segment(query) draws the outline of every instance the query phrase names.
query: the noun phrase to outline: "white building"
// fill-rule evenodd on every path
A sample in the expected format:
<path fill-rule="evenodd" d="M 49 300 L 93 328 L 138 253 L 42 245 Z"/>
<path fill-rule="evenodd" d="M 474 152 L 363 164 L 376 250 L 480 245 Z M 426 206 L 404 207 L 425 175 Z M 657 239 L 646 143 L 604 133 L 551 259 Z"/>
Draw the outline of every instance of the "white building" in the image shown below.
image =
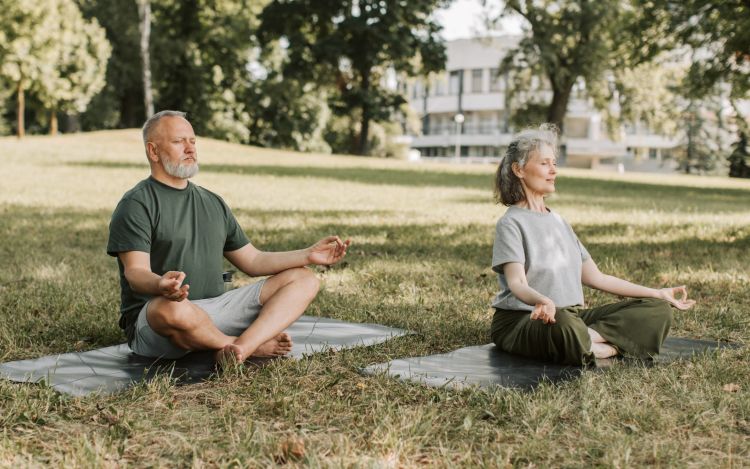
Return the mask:
<path fill-rule="evenodd" d="M 504 36 L 484 39 L 461 39 L 447 42 L 447 71 L 436 76 L 428 83 L 418 80 L 403 84 L 411 107 L 421 119 L 421 132 L 411 136 L 411 148 L 419 151 L 423 158 L 455 157 L 457 146 L 464 160 L 493 160 L 502 156 L 514 133 L 506 104 L 507 76 L 499 75 L 497 70 L 503 56 L 518 43 L 520 36 Z M 615 142 L 608 137 L 600 114 L 582 93 L 574 91 L 569 103 L 564 125 L 565 165 L 590 168 L 614 168 L 621 164 L 627 169 L 655 171 L 672 169 L 672 165 L 662 161 L 677 144 L 676 140 L 653 134 L 642 126 L 624 126 L 620 140 Z M 541 88 L 537 97 L 551 101 L 551 92 Z M 463 116 L 463 124 L 458 122 L 457 115 Z"/>

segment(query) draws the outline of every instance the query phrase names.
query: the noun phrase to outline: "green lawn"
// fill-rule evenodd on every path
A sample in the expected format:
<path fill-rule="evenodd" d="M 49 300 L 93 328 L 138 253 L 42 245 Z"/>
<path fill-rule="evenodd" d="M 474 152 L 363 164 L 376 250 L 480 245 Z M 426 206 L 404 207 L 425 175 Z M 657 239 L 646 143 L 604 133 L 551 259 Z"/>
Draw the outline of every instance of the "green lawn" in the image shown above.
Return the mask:
<path fill-rule="evenodd" d="M 307 314 L 407 328 L 418 334 L 371 348 L 315 356 L 304 361 L 279 361 L 259 370 L 233 370 L 200 385 L 177 386 L 165 379 L 113 396 L 67 397 L 43 387 L 0 382 L 0 466 L 265 466 L 284 463 L 319 466 L 409 467 L 414 466 L 682 466 L 750 467 L 750 351 L 747 347 L 653 368 L 619 366 L 560 385 L 541 385 L 535 392 L 433 389 L 380 376 L 363 377 L 357 369 L 372 363 L 487 343 L 496 280 L 489 267 L 495 222 L 504 210 L 492 203 L 492 167 L 424 164 L 340 156 L 306 155 L 200 140 L 199 151 L 202 167 L 196 182 L 224 196 L 255 245 L 266 250 L 298 249 L 331 232 L 354 240 L 343 264 L 318 273 L 325 286 Z M 4 163 L 0 191 L 0 362 L 121 343 L 124 339 L 117 326 L 119 294 L 115 261 L 104 253 L 109 215 L 122 194 L 148 173 L 137 130 L 0 141 L 0 157 Z M 750 343 L 750 181 L 676 176 L 600 174 L 564 168 L 550 205 L 568 219 L 604 271 L 652 286 L 686 284 L 699 305 L 677 315 L 672 335 Z M 614 298 L 588 290 L 586 299 L 594 305 Z M 737 393 L 723 390 L 731 382 L 741 386 Z"/>

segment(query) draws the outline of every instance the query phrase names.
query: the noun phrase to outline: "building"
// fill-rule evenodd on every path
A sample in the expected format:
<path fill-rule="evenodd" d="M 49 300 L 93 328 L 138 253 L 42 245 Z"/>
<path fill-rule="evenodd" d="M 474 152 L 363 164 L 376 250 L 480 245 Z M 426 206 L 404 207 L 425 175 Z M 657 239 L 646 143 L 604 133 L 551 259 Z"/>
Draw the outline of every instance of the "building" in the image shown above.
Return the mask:
<path fill-rule="evenodd" d="M 498 66 L 506 53 L 517 45 L 520 36 L 502 36 L 492 38 L 455 40 L 447 43 L 447 70 L 428 81 L 414 80 L 402 84 L 411 108 L 421 119 L 421 132 L 409 136 L 411 149 L 418 151 L 422 158 L 455 158 L 458 153 L 463 161 L 495 161 L 502 156 L 514 133 L 506 103 L 509 77 L 498 74 Z M 568 166 L 590 168 L 620 168 L 650 171 L 672 171 L 672 163 L 668 159 L 669 153 L 677 144 L 676 140 L 651 133 L 642 125 L 623 126 L 622 137 L 615 142 L 609 138 L 599 113 L 580 89 L 575 89 L 569 103 L 564 126 L 564 164 Z M 550 102 L 552 93 L 543 84 L 532 82 L 536 100 Z"/>

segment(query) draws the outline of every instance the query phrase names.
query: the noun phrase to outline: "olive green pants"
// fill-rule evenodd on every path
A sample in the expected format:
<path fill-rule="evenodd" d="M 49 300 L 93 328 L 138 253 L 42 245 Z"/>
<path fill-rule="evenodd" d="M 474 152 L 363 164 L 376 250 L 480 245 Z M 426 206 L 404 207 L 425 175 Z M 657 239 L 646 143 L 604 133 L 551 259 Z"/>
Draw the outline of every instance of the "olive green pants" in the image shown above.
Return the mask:
<path fill-rule="evenodd" d="M 668 334 L 672 320 L 671 306 L 661 299 L 639 298 L 622 301 L 593 308 L 569 307 L 556 309 L 555 324 L 545 324 L 540 320 L 530 320 L 530 311 L 516 311 L 497 309 L 492 320 L 491 335 L 493 342 L 501 349 L 507 352 L 561 364 L 576 365 L 592 363 L 594 358 L 591 348 L 591 340 L 586 328 L 591 328 L 619 350 L 621 355 L 638 358 L 649 358 L 659 353 L 660 347 Z"/>

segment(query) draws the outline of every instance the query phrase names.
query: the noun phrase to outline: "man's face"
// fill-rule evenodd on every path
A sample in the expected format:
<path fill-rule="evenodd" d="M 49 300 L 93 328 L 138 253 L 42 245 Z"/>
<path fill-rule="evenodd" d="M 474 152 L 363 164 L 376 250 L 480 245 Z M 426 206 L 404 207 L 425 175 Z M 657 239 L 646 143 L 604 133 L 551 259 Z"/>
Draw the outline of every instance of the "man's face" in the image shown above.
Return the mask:
<path fill-rule="evenodd" d="M 168 174 L 174 177 L 185 179 L 192 177 L 199 171 L 196 146 L 196 138 L 191 124 L 182 117 L 163 117 L 159 122 L 150 139 L 149 145 L 153 145 L 152 151 L 158 158 L 158 162 Z"/>

